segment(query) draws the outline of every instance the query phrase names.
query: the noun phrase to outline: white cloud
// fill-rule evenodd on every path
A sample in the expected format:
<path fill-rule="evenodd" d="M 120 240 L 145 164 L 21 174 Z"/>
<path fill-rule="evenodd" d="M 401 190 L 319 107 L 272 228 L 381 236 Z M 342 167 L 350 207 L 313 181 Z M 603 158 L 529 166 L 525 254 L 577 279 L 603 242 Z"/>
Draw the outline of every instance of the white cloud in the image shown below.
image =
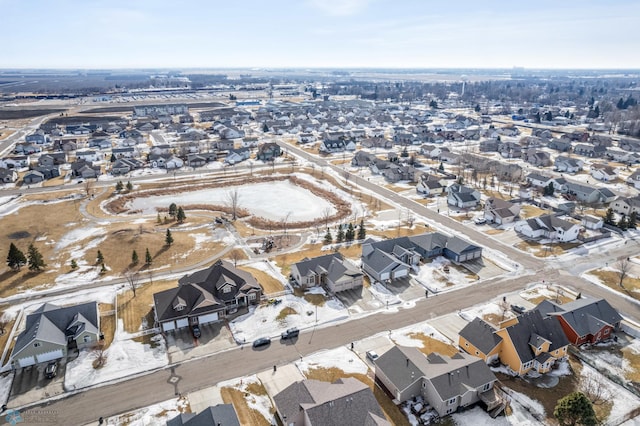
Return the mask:
<path fill-rule="evenodd" d="M 367 6 L 373 2 L 373 0 L 308 0 L 308 4 L 328 15 L 335 16 L 351 16 L 361 12 L 368 7 Z"/>

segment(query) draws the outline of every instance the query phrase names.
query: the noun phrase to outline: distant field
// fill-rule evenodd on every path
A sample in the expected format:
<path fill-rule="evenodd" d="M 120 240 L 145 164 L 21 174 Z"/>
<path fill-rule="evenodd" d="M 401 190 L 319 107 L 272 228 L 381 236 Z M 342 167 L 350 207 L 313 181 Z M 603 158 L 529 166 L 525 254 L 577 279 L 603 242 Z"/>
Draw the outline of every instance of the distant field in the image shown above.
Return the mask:
<path fill-rule="evenodd" d="M 31 118 L 61 112 L 66 110 L 63 109 L 19 109 L 21 110 L 6 109 L 2 108 L 4 109 L 0 109 L 0 120 L 9 120 Z"/>
<path fill-rule="evenodd" d="M 96 114 L 116 112 L 133 112 L 133 106 L 115 106 L 113 107 L 106 107 L 94 108 L 82 111 L 80 111 L 80 114 Z"/>

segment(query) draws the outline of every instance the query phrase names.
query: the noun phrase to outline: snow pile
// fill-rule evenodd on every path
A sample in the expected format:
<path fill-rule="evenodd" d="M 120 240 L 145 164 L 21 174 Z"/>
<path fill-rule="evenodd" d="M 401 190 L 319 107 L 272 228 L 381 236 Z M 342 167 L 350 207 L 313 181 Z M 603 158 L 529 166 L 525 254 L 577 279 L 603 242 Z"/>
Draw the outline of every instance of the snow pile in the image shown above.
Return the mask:
<path fill-rule="evenodd" d="M 459 313 L 462 318 L 468 321 L 472 321 L 476 317 L 482 318 L 489 315 L 495 315 L 502 319 L 503 311 L 504 313 L 504 319 L 508 319 L 514 315 L 510 311 L 504 312 L 502 308 L 498 303 L 492 302 L 485 304 L 481 305 L 477 305 L 470 308 L 464 310 Z"/>
<path fill-rule="evenodd" d="M 556 368 L 552 369 L 548 374 L 552 376 L 568 376 L 572 375 L 572 371 L 569 363 L 567 359 L 563 359 L 556 361 L 555 366 Z"/>
<path fill-rule="evenodd" d="M 423 343 L 420 339 L 410 337 L 410 334 L 421 334 L 440 341 L 446 344 L 452 345 L 451 341 L 426 322 L 420 323 L 392 331 L 389 337 L 396 344 L 401 346 L 418 347 L 422 347 Z"/>
<path fill-rule="evenodd" d="M 368 366 L 352 351 L 345 347 L 340 347 L 330 350 L 323 350 L 305 357 L 301 360 L 295 362 L 298 369 L 306 376 L 309 370 L 320 368 L 330 369 L 331 368 L 337 368 L 346 373 L 367 374 L 368 370 Z"/>

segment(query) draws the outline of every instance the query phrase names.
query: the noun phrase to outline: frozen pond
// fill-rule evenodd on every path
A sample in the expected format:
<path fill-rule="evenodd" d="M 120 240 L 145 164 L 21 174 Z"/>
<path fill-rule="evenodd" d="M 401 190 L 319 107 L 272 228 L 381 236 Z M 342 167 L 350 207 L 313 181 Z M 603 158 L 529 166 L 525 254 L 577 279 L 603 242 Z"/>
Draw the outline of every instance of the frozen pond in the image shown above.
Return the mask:
<path fill-rule="evenodd" d="M 315 195 L 311 192 L 288 181 L 276 181 L 240 186 L 233 186 L 221 188 L 213 188 L 193 191 L 176 194 L 136 198 L 125 206 L 131 210 L 139 210 L 146 214 L 156 214 L 156 208 L 168 208 L 171 203 L 182 205 L 208 204 L 215 205 L 229 205 L 228 195 L 231 191 L 238 190 L 238 207 L 249 210 L 253 215 L 276 221 L 281 220 L 289 213 L 288 222 L 304 221 L 323 217 L 323 212 L 326 208 L 330 208 L 330 214 L 335 214 L 336 210 L 331 203 Z"/>

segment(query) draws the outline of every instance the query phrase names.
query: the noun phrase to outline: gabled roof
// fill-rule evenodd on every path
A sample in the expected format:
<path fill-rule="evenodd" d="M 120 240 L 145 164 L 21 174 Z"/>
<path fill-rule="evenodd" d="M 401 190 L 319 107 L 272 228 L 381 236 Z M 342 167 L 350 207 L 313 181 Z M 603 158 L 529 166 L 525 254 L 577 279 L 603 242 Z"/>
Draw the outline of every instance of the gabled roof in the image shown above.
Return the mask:
<path fill-rule="evenodd" d="M 563 305 L 559 305 L 546 300 L 538 304 L 535 309 L 545 316 L 561 316 L 579 336 L 594 335 L 598 332 L 606 325 L 613 326 L 622 320 L 621 315 L 604 299 L 594 299 L 584 297 Z"/>
<path fill-rule="evenodd" d="M 499 345 L 503 338 L 495 334 L 495 329 L 490 324 L 478 317 L 476 317 L 463 328 L 459 333 L 459 335 L 468 341 L 485 355 L 491 352 L 495 347 Z"/>
<path fill-rule="evenodd" d="M 549 353 L 570 343 L 564 333 L 557 318 L 551 317 L 544 318 L 539 310 L 534 310 L 523 313 L 517 317 L 519 323 L 509 326 L 504 329 L 509 336 L 518 355 L 523 364 L 534 359 L 535 355 L 530 345 L 532 334 L 550 341 Z"/>
<path fill-rule="evenodd" d="M 297 416 L 300 410 L 304 410 L 311 425 L 333 426 L 344 425 L 391 425 L 386 419 L 369 386 L 354 378 L 344 378 L 331 383 L 314 380 L 306 380 L 295 382 L 284 389 L 273 397 L 276 406 L 281 415 L 293 420 Z"/>
<path fill-rule="evenodd" d="M 193 413 L 184 413 L 166 422 L 167 426 L 241 426 L 236 412 L 232 404 L 217 404 L 219 405 L 209 407 L 197 414 Z"/>

